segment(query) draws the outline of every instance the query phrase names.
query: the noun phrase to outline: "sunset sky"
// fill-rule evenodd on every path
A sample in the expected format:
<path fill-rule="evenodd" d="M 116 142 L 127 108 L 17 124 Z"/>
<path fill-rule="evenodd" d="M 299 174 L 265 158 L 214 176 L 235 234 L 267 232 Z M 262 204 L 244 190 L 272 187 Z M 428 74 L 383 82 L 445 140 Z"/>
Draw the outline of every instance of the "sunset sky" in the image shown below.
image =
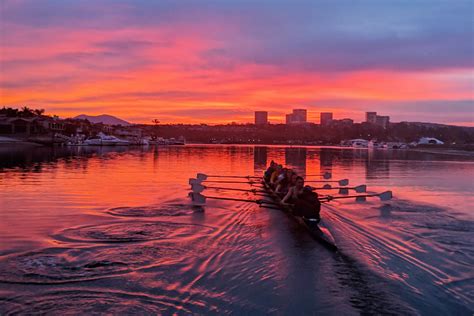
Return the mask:
<path fill-rule="evenodd" d="M 48 113 L 68 117 L 84 113 L 92 115 L 107 113 L 133 122 L 150 123 L 154 117 L 165 123 L 190 123 L 251 122 L 254 110 L 268 110 L 271 122 L 283 122 L 285 114 L 293 108 L 308 108 L 310 121 L 318 123 L 320 111 L 333 111 L 336 118 L 350 117 L 362 121 L 365 111 L 377 111 L 384 115 L 390 115 L 392 121 L 426 121 L 474 126 L 474 84 L 473 1 L 377 1 L 291 1 L 196 1 L 96 0 L 92 1 L 52 0 L 0 0 L 0 106 L 45 108 Z"/>

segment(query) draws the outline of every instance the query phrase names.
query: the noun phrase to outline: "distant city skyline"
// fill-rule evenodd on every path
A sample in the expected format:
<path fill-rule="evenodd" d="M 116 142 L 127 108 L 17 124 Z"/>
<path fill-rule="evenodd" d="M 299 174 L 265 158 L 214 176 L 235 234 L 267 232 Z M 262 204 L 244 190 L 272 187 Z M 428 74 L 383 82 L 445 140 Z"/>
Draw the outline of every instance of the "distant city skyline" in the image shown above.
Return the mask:
<path fill-rule="evenodd" d="M 351 118 L 358 122 L 364 121 L 367 110 L 382 113 L 393 121 L 417 121 L 469 126 L 474 126 L 474 79 L 473 6 L 471 1 L 356 1 L 280 1 L 264 2 L 234 1 L 217 2 L 209 0 L 198 1 L 67 1 L 3 0 L 0 9 L 0 106 L 43 108 L 62 117 L 72 117 L 82 114 L 95 115 L 110 114 L 134 123 L 149 123 L 154 118 L 163 123 L 241 123 L 254 122 L 254 111 L 269 111 L 268 120 L 273 123 L 285 123 L 286 115 L 293 109 L 307 109 L 307 121 L 319 122 L 319 112 L 332 112 L 335 118 Z"/>

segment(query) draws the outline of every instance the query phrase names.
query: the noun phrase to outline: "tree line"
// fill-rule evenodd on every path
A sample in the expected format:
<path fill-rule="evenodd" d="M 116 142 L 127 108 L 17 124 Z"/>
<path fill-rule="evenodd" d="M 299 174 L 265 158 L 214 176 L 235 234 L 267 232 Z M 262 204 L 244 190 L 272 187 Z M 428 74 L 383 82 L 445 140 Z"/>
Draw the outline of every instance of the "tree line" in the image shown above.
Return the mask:
<path fill-rule="evenodd" d="M 4 106 L 0 111 L 0 115 L 5 115 L 8 117 L 20 117 L 27 118 L 44 115 L 45 111 L 44 109 L 32 109 L 27 106 L 25 106 L 19 109 L 10 107 L 6 107 Z"/>

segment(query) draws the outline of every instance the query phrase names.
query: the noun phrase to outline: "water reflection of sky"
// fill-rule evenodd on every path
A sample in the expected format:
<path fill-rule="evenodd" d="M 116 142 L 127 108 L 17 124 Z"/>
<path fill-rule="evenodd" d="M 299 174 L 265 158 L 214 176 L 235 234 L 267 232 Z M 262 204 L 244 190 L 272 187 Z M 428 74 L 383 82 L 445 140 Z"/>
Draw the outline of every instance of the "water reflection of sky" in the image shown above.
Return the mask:
<path fill-rule="evenodd" d="M 474 253 L 466 241 L 472 236 L 474 160 L 468 157 L 407 151 L 373 151 L 331 148 L 262 146 L 221 146 L 191 145 L 182 147 L 142 148 L 36 148 L 29 150 L 18 148 L 0 148 L 0 228 L 2 235 L 0 255 L 24 252 L 19 263 L 10 257 L 8 264 L 31 272 L 39 263 L 57 268 L 56 262 L 66 262 L 67 267 L 79 264 L 89 270 L 83 276 L 92 277 L 125 275 L 145 264 L 153 271 L 162 273 L 163 266 L 149 265 L 153 262 L 167 264 L 180 278 L 189 279 L 189 284 L 159 283 L 145 273 L 134 275 L 142 286 L 161 286 L 174 293 L 180 289 L 182 295 L 194 294 L 193 284 L 216 299 L 215 304 L 223 306 L 219 295 L 230 299 L 245 312 L 253 311 L 268 312 L 273 308 L 243 308 L 245 299 L 259 305 L 241 287 L 247 278 L 258 278 L 255 290 L 277 288 L 279 294 L 259 297 L 272 305 L 282 297 L 301 303 L 288 305 L 283 309 L 288 311 L 299 307 L 302 312 L 321 304 L 331 312 L 335 301 L 339 302 L 343 311 L 350 312 L 351 299 L 364 301 L 364 295 L 375 295 L 367 284 L 353 285 L 349 291 L 330 282 L 345 282 L 345 278 L 353 279 L 354 267 L 340 266 L 312 243 L 308 244 L 304 233 L 294 240 L 284 232 L 288 227 L 279 215 L 252 205 L 212 201 L 205 212 L 191 208 L 187 201 L 188 179 L 198 172 L 233 175 L 260 175 L 270 161 L 274 160 L 292 168 L 304 176 L 329 171 L 335 179 L 350 178 L 350 186 L 367 184 L 369 191 L 393 190 L 396 199 L 386 205 L 372 200 L 363 205 L 349 201 L 335 202 L 322 213 L 334 231 L 345 254 L 356 259 L 375 273 L 421 296 L 416 303 L 403 295 L 400 299 L 416 310 L 432 311 L 430 296 L 443 298 L 447 311 L 464 310 L 461 306 L 473 299 L 473 290 L 466 281 L 473 278 L 468 267 L 472 266 Z M 337 289 L 334 298 L 321 293 L 319 302 L 304 303 L 302 297 L 294 294 L 304 289 L 305 279 L 297 276 L 301 270 L 315 278 L 319 278 L 312 267 L 316 261 L 327 276 L 326 285 Z M 82 243 L 105 252 L 89 251 L 92 262 L 88 262 L 81 250 L 67 248 L 68 243 Z M 236 292 L 220 294 L 223 276 L 237 278 L 234 284 Z M 130 241 L 145 243 L 137 248 L 117 249 L 111 244 Z M 354 288 L 367 287 L 368 294 L 353 294 Z M 462 297 L 460 306 L 448 293 Z M 315 292 L 319 289 L 315 284 L 305 286 Z M 76 275 L 66 275 L 68 279 L 83 280 Z M 239 197 L 250 198 L 255 196 L 239 193 Z M 117 261 L 107 259 L 112 252 Z M 178 237 L 182 248 L 175 248 Z M 169 225 L 158 225 L 161 221 L 169 221 Z M 191 255 L 180 258 L 181 251 Z M 213 194 L 235 195 L 220 191 Z M 136 256 L 148 259 L 134 260 Z M 182 226 L 174 228 L 177 221 Z"/>

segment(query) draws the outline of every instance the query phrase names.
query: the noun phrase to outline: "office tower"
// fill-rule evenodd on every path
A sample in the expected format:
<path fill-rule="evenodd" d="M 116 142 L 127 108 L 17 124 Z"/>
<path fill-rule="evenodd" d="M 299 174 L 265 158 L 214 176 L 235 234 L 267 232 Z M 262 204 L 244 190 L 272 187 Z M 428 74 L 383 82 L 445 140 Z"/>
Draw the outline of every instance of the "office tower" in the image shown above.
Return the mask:
<path fill-rule="evenodd" d="M 377 114 L 375 124 L 384 128 L 385 130 L 389 125 L 389 116 L 378 116 Z"/>
<path fill-rule="evenodd" d="M 366 112 L 366 121 L 367 123 L 376 124 L 376 122 L 377 112 Z"/>
<path fill-rule="evenodd" d="M 307 121 L 307 110 L 305 109 L 293 109 L 293 120 L 292 118 L 293 123 L 306 123 Z"/>
<path fill-rule="evenodd" d="M 330 124 L 333 120 L 333 113 L 329 112 L 322 112 L 320 115 L 320 125 L 322 126 L 326 126 Z"/>
<path fill-rule="evenodd" d="M 266 111 L 255 111 L 255 124 L 258 125 L 264 125 L 268 124 L 268 112 Z"/>

